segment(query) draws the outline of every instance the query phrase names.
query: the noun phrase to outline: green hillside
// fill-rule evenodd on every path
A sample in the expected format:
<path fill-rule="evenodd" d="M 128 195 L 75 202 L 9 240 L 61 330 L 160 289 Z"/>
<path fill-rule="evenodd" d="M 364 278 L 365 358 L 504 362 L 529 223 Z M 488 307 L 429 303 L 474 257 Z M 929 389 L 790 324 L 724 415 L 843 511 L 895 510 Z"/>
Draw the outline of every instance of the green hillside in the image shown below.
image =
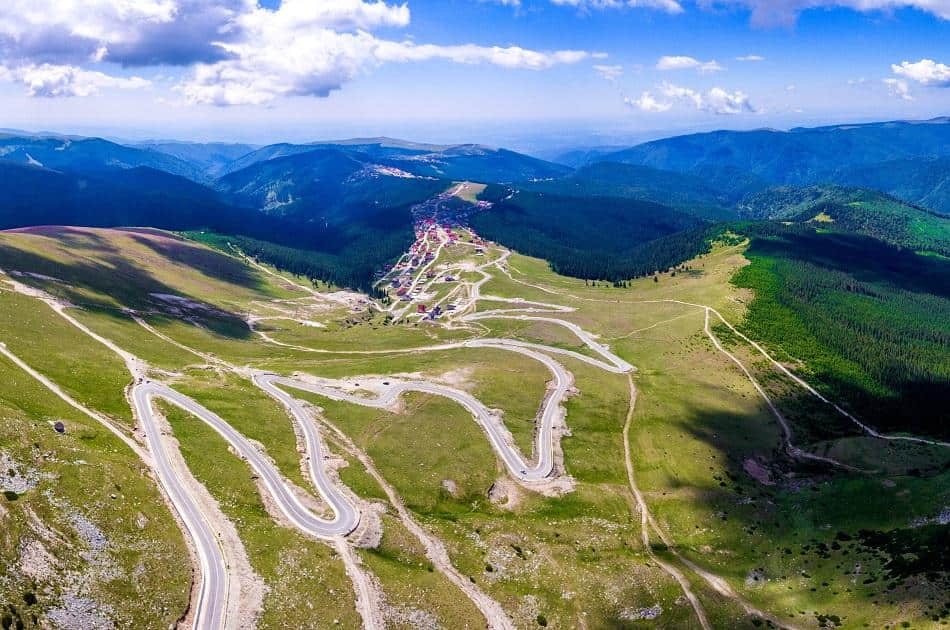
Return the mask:
<path fill-rule="evenodd" d="M 873 188 L 887 193 L 905 201 L 922 206 L 944 215 L 950 215 L 950 157 L 928 158 L 894 160 L 833 170 L 820 177 L 826 181 L 831 181 L 850 186 Z"/>
<path fill-rule="evenodd" d="M 734 276 L 735 285 L 756 291 L 742 329 L 774 350 L 778 359 L 801 367 L 806 375 L 836 400 L 847 400 L 853 412 L 878 430 L 921 433 L 947 439 L 950 435 L 950 425 L 946 424 L 944 411 L 950 404 L 950 261 L 942 257 L 922 256 L 866 237 L 817 230 L 808 226 L 784 226 L 777 224 L 751 224 L 741 229 L 753 239 L 746 255 L 753 263 Z"/>
<path fill-rule="evenodd" d="M 906 203 L 876 191 L 832 186 L 816 186 L 807 188 L 776 188 L 746 197 L 739 205 L 740 214 L 749 219 L 771 219 L 795 222 L 816 222 L 826 229 L 866 235 L 897 246 L 950 255 L 950 219 Z"/>

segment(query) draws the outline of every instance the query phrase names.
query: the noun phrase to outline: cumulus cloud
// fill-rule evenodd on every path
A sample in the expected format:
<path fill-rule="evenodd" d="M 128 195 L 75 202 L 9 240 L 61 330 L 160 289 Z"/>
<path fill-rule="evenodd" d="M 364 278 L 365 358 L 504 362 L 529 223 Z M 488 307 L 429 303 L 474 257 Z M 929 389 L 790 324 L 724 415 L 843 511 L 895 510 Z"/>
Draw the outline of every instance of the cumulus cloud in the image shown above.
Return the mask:
<path fill-rule="evenodd" d="M 714 87 L 704 92 L 676 85 L 669 82 L 665 82 L 656 87 L 657 97 L 650 91 L 643 91 L 638 99 L 624 98 L 624 103 L 630 107 L 644 112 L 659 113 L 670 111 L 677 103 L 701 111 L 718 115 L 731 115 L 755 113 L 759 111 L 751 102 L 749 96 L 738 90 L 731 92 L 719 87 Z"/>
<path fill-rule="evenodd" d="M 160 64 L 185 65 L 198 61 L 209 61 L 221 58 L 222 51 L 214 42 L 236 36 L 235 18 L 248 9 L 253 0 L 83 0 L 5 0 L 0 7 L 0 53 L 4 58 L 41 63 L 80 64 L 89 61 L 109 61 L 126 65 L 151 65 Z"/>
<path fill-rule="evenodd" d="M 503 47 L 488 47 L 469 44 L 448 46 L 425 44 L 418 44 L 408 41 L 399 42 L 380 40 L 375 40 L 374 51 L 375 60 L 382 62 L 406 62 L 442 59 L 462 64 L 475 64 L 486 63 L 513 69 L 543 70 L 562 64 L 572 64 L 589 58 L 599 56 L 584 51 L 568 50 L 549 52 L 541 52 L 522 48 L 517 46 Z"/>
<path fill-rule="evenodd" d="M 619 65 L 594 65 L 593 68 L 597 74 L 606 80 L 613 82 L 619 79 L 623 74 L 623 67 Z"/>
<path fill-rule="evenodd" d="M 701 61 L 689 56 L 663 56 L 658 61 L 656 65 L 656 70 L 666 71 L 690 69 L 694 69 L 700 72 L 716 72 L 726 69 L 715 60 L 705 61 Z"/>
<path fill-rule="evenodd" d="M 557 5 L 575 7 L 582 10 L 592 10 L 613 9 L 626 7 L 635 8 L 643 8 L 660 10 L 673 14 L 678 14 L 685 11 L 679 1 L 675 0 L 550 0 L 553 4 Z"/>
<path fill-rule="evenodd" d="M 891 67 L 894 73 L 928 87 L 950 87 L 950 67 L 942 63 L 938 63 L 930 59 L 922 59 L 915 63 L 905 61 L 900 64 L 893 64 Z"/>
<path fill-rule="evenodd" d="M 83 97 L 97 93 L 104 88 L 137 89 L 150 86 L 151 82 L 138 77 L 124 78 L 111 76 L 100 72 L 85 70 L 74 66 L 43 64 L 22 66 L 14 69 L 5 69 L 0 74 L 0 79 L 17 82 L 25 85 L 30 96 L 53 98 L 58 97 Z"/>
<path fill-rule="evenodd" d="M 806 10 L 820 8 L 847 8 L 862 12 L 881 11 L 891 11 L 904 8 L 912 8 L 932 14 L 942 19 L 950 20 L 950 0 L 699 0 L 699 4 L 706 7 L 739 6 L 750 10 L 752 24 L 759 26 L 789 26 L 795 23 L 800 13 Z"/>
<path fill-rule="evenodd" d="M 733 115 L 745 113 L 755 113 L 759 111 L 751 104 L 749 96 L 739 90 L 731 92 L 719 87 L 714 87 L 704 92 L 698 91 L 666 82 L 662 84 L 659 89 L 660 93 L 669 99 L 690 105 L 698 110 L 719 115 Z"/>
<path fill-rule="evenodd" d="M 373 33 L 381 28 L 406 28 L 411 17 L 407 2 L 383 0 L 281 0 L 274 9 L 262 6 L 255 0 L 6 0 L 0 4 L 0 65 L 17 80 L 41 68 L 56 69 L 61 82 L 54 89 L 30 88 L 37 95 L 80 95 L 94 93 L 99 87 L 129 87 L 126 81 L 89 68 L 103 62 L 131 66 L 183 65 L 191 68 L 190 76 L 177 87 L 188 102 L 224 105 L 266 103 L 280 96 L 324 96 L 379 64 L 442 59 L 463 64 L 489 63 L 500 67 L 538 70 L 604 56 L 575 50 L 537 51 L 515 46 L 438 45 L 381 39 Z M 504 4 L 517 5 L 515 0 L 497 0 Z"/>
<path fill-rule="evenodd" d="M 911 101 L 915 98 L 911 95 L 907 81 L 900 79 L 890 78 L 886 78 L 882 81 L 887 87 L 889 93 L 893 96 L 906 101 Z"/>
<path fill-rule="evenodd" d="M 362 0 L 332 0 L 316 3 L 311 0 L 284 0 L 276 10 L 257 7 L 236 19 L 242 36 L 234 41 L 218 43 L 228 57 L 217 62 L 197 65 L 192 76 L 178 87 L 188 102 L 199 104 L 228 105 L 255 105 L 267 103 L 281 96 L 325 96 L 366 71 L 384 63 L 404 63 L 440 59 L 462 64 L 490 64 L 511 69 L 545 70 L 559 64 L 570 64 L 604 55 L 575 50 L 537 51 L 516 46 L 438 45 L 380 39 L 370 32 L 376 26 L 407 26 L 410 17 L 406 5 L 388 5 L 382 2 L 369 3 Z"/>
<path fill-rule="evenodd" d="M 624 103 L 631 107 L 645 112 L 656 113 L 666 112 L 672 108 L 673 103 L 667 102 L 661 102 L 656 99 L 650 91 L 643 91 L 638 99 L 632 99 L 628 97 L 624 97 Z"/>

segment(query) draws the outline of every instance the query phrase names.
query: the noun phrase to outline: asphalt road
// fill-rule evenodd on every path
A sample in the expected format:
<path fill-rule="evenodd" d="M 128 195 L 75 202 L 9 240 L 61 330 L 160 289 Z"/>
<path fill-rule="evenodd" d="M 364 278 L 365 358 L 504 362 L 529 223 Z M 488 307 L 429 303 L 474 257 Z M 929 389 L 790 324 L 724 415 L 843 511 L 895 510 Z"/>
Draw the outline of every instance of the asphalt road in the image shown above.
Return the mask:
<path fill-rule="evenodd" d="M 217 629 L 225 627 L 225 613 L 227 609 L 228 575 L 223 555 L 211 528 L 201 516 L 200 510 L 169 462 L 150 403 L 156 398 L 164 399 L 204 421 L 219 434 L 247 461 L 264 483 L 269 493 L 284 515 L 303 532 L 322 538 L 332 538 L 350 533 L 359 523 L 359 513 L 329 481 L 319 461 L 322 457 L 321 445 L 312 422 L 298 403 L 262 378 L 260 386 L 287 405 L 302 429 L 306 439 L 312 477 L 317 488 L 333 509 L 335 516 L 332 520 L 322 519 L 309 510 L 285 484 L 280 474 L 258 449 L 220 417 L 191 399 L 158 382 L 144 381 L 133 387 L 132 394 L 135 406 L 155 461 L 155 469 L 175 508 L 193 539 L 200 562 L 201 581 L 195 607 L 194 629 Z"/>
<path fill-rule="evenodd" d="M 332 386 L 303 382 L 270 374 L 255 377 L 255 382 L 264 381 L 262 387 L 269 391 L 268 386 L 279 391 L 274 384 L 310 392 L 335 400 L 376 408 L 390 407 L 403 393 L 413 391 L 443 396 L 458 403 L 470 412 L 486 433 L 494 449 L 505 463 L 512 476 L 524 482 L 539 481 L 550 476 L 554 468 L 553 439 L 553 427 L 560 411 L 560 405 L 572 383 L 571 375 L 559 364 L 543 354 L 528 349 L 508 347 L 508 349 L 524 354 L 544 363 L 554 375 L 555 383 L 554 391 L 546 398 L 542 409 L 536 447 L 539 456 L 537 462 L 532 464 L 526 460 L 514 445 L 510 443 L 503 426 L 485 405 L 468 393 L 445 386 L 421 381 L 394 381 L 375 398 L 352 395 Z M 293 404 L 297 404 L 290 396 L 281 392 Z M 502 347 L 497 345 L 479 344 L 488 347 Z"/>
<path fill-rule="evenodd" d="M 154 462 L 154 469 L 163 487 L 193 540 L 200 563 L 200 587 L 195 603 L 194 629 L 217 630 L 224 627 L 229 588 L 227 571 L 223 554 L 209 525 L 202 517 L 198 506 L 172 467 L 160 437 L 160 432 L 153 415 L 150 402 L 153 396 L 168 398 L 167 392 L 173 392 L 163 385 L 147 381 L 133 387 L 132 395 L 138 418 L 142 424 Z"/>

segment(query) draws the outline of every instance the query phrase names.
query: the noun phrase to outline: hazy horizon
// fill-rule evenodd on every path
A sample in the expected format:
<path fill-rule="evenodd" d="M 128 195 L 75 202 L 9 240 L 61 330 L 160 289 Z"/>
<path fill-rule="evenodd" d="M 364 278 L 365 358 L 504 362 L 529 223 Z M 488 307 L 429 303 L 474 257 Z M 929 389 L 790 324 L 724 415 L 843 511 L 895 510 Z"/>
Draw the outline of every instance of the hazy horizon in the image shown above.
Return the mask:
<path fill-rule="evenodd" d="M 146 0 L 130 8 L 117 0 L 97 0 L 92 11 L 47 0 L 13 0 L 0 9 L 0 119 L 4 127 L 141 140 L 148 138 L 263 144 L 358 136 L 385 135 L 432 142 L 478 142 L 534 152 L 573 146 L 621 144 L 709 129 L 781 128 L 892 119 L 927 119 L 950 111 L 950 39 L 947 35 L 950 2 L 943 0 L 794 0 L 780 3 L 752 0 L 410 0 L 406 2 L 354 0 Z"/>
<path fill-rule="evenodd" d="M 562 121 L 536 121 L 533 130 L 515 122 L 483 121 L 437 129 L 425 126 L 414 127 L 382 122 L 352 122 L 324 128 L 285 130 L 260 129 L 250 135 L 242 131 L 231 133 L 224 129 L 184 131 L 177 133 L 163 132 L 157 129 L 112 127 L 108 125 L 77 125 L 51 128 L 7 126 L 0 127 L 3 132 L 67 136 L 98 137 L 115 142 L 136 144 L 154 142 L 246 144 L 256 146 L 285 143 L 300 144 L 338 141 L 361 138 L 390 138 L 422 144 L 482 144 L 550 158 L 556 154 L 574 150 L 616 146 L 623 147 L 676 136 L 723 130 L 746 131 L 760 129 L 787 131 L 791 129 L 880 122 L 888 122 L 893 120 L 924 121 L 948 115 L 936 112 L 931 117 L 892 119 L 872 116 L 836 119 L 810 119 L 788 120 L 783 124 L 729 125 L 730 119 L 717 119 L 710 124 L 640 130 L 626 129 L 613 121 L 605 122 L 599 126 L 594 122 L 566 123 Z"/>

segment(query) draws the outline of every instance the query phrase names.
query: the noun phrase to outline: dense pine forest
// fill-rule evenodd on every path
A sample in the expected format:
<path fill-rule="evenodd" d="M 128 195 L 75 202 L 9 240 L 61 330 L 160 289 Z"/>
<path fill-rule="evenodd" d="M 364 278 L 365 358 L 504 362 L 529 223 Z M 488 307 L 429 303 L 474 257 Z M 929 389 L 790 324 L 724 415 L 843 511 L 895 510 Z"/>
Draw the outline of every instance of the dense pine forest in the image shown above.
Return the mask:
<path fill-rule="evenodd" d="M 859 235 L 820 232 L 808 227 L 771 223 L 746 225 L 741 229 L 752 238 L 746 255 L 753 262 L 734 277 L 734 284 L 756 291 L 742 327 L 746 333 L 780 352 L 779 360 L 807 364 L 813 382 L 841 400 L 847 400 L 860 417 L 881 431 L 908 431 L 945 438 L 950 437 L 950 426 L 941 421 L 950 405 L 950 259 L 923 255 Z"/>
<path fill-rule="evenodd" d="M 706 222 L 698 218 L 649 201 L 614 198 L 583 198 L 533 192 L 517 192 L 510 197 L 504 196 L 497 186 L 486 191 L 488 199 L 499 199 L 489 211 L 482 212 L 472 217 L 472 226 L 481 234 L 525 254 L 545 258 L 558 273 L 593 280 L 621 281 L 666 269 L 706 250 Z"/>

